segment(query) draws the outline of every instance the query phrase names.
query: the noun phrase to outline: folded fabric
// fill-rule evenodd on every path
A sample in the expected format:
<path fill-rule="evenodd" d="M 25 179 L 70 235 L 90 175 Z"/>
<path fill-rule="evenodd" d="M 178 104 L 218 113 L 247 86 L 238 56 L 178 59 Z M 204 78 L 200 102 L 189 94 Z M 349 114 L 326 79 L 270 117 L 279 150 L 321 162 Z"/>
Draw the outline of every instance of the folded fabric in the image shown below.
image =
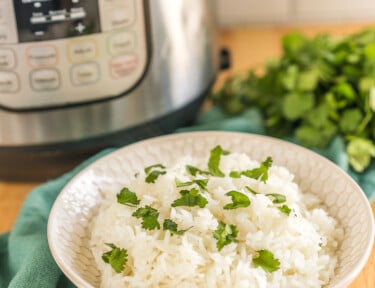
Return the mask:
<path fill-rule="evenodd" d="M 38 187 L 31 192 L 26 199 L 12 231 L 0 236 L 0 287 L 38 288 L 53 287 L 75 287 L 72 283 L 64 276 L 53 259 L 48 246 L 47 237 L 47 223 L 50 210 L 58 194 L 70 179 L 89 164 L 114 150 L 108 149 L 92 157 L 70 172 L 54 180 L 48 182 Z M 219 108 L 214 108 L 198 118 L 194 126 L 179 129 L 175 132 L 182 132 L 202 130 L 216 130 L 237 131 L 249 133 L 265 134 L 264 123 L 260 112 L 255 109 L 249 109 L 239 116 L 231 117 L 225 114 Z M 350 170 L 344 148 L 343 139 L 335 138 L 327 149 L 316 151 L 333 161 L 352 176 L 362 188 L 370 200 L 374 199 L 375 191 L 375 168 L 374 164 L 364 173 L 359 175 Z M 295 142 L 292 138 L 286 140 Z"/>

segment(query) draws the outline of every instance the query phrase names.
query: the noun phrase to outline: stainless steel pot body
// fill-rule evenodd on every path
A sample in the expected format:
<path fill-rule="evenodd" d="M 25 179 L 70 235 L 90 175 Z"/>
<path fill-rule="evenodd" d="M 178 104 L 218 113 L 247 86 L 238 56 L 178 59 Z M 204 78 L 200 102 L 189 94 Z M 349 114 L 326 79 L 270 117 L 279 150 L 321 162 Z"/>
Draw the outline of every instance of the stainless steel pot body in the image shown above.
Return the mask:
<path fill-rule="evenodd" d="M 49 179 L 67 171 L 95 152 L 107 147 L 120 146 L 141 139 L 170 132 L 192 120 L 214 81 L 218 68 L 214 0 L 97 0 L 100 7 L 114 3 L 143 7 L 136 13 L 144 18 L 138 23 L 145 32 L 143 40 L 139 37 L 137 46 L 143 49 L 143 65 L 131 86 L 119 80 L 114 84 L 96 85 L 97 89 L 83 85 L 95 78 L 126 75 L 135 58 L 116 54 L 118 49 L 127 49 L 128 39 L 115 31 L 108 32 L 110 41 L 103 44 L 108 50 L 110 67 L 97 72 L 98 65 L 89 59 L 80 63 L 81 56 L 90 58 L 97 34 L 91 34 L 86 42 L 79 41 L 81 37 L 74 37 L 66 44 L 64 38 L 54 41 L 37 41 L 19 53 L 19 44 L 1 44 L 2 39 L 13 39 L 0 34 L 0 61 L 0 76 L 0 179 L 22 181 Z M 86 12 L 94 13 L 92 0 L 68 1 L 55 0 L 35 3 L 31 1 L 4 1 L 0 4 L 0 12 L 8 11 L 11 2 L 18 5 L 34 5 L 29 9 L 38 10 L 40 6 L 52 4 L 61 5 L 86 5 L 86 11 L 77 6 L 50 12 L 47 18 L 38 11 L 32 14 L 29 22 L 22 22 L 28 29 L 31 22 L 60 20 L 64 18 L 84 17 Z M 75 25 L 71 33 L 82 33 L 86 27 L 97 27 L 95 16 L 89 26 L 82 21 L 69 21 L 69 25 Z M 37 37 L 46 37 L 45 31 L 34 30 L 32 35 L 27 31 L 19 31 L 18 38 L 26 42 Z M 107 23 L 103 24 L 104 29 L 127 20 L 126 16 L 121 20 L 122 14 L 116 14 L 116 9 L 112 9 L 115 13 L 113 18 L 105 14 Z M 55 84 L 60 80 L 78 85 L 65 90 Z M 59 45 L 72 54 L 66 58 L 63 51 L 57 58 L 55 47 Z M 62 33 L 59 29 L 51 29 L 51 38 Z M 26 86 L 34 86 L 30 93 L 19 91 Z M 28 18 L 19 14 L 18 20 Z M 24 12 L 28 9 L 20 9 L 14 12 Z M 120 85 L 128 87 L 121 91 Z M 14 28 L 6 30 L 11 34 Z M 53 63 L 58 68 L 48 66 Z M 19 57 L 15 62 L 13 56 Z"/>
<path fill-rule="evenodd" d="M 194 101 L 206 91 L 214 81 L 217 71 L 218 55 L 216 43 L 216 31 L 213 0 L 150 0 L 145 2 L 145 16 L 147 51 L 147 63 L 142 76 L 130 91 L 104 100 L 90 102 L 89 96 L 86 102 L 55 107 L 39 107 L 35 109 L 23 110 L 0 108 L 0 148 L 19 148 L 78 142 L 84 140 L 101 137 L 122 131 L 148 123 L 165 116 L 175 111 L 182 113 L 185 106 Z M 22 73 L 22 63 L 18 63 L 19 73 Z M 171 127 L 178 123 L 171 123 Z M 186 115 L 187 119 L 192 116 Z"/>

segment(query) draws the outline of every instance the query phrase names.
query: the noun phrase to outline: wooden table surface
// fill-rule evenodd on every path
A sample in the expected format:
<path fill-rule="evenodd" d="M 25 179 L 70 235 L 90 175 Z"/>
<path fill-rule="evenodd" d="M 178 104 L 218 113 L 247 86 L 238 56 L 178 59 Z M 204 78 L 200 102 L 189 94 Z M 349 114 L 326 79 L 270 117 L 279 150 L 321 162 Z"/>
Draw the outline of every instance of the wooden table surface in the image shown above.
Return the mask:
<path fill-rule="evenodd" d="M 265 60 L 271 57 L 276 57 L 281 54 L 280 41 L 283 34 L 292 31 L 300 31 L 309 36 L 326 32 L 336 36 L 344 35 L 358 31 L 369 25 L 368 23 L 356 23 L 351 24 L 288 26 L 267 26 L 255 27 L 233 28 L 221 32 L 220 37 L 220 41 L 222 45 L 230 49 L 232 53 L 232 65 L 230 69 L 219 76 L 215 88 L 219 87 L 222 82 L 229 74 L 244 71 L 250 67 L 258 69 L 262 68 Z M 24 200 L 28 193 L 40 183 L 12 183 L 0 181 L 0 233 L 11 230 Z M 365 267 L 355 281 L 350 286 L 350 288 L 375 288 L 375 248 L 372 253 Z M 375 214 L 375 201 L 371 206 Z"/>

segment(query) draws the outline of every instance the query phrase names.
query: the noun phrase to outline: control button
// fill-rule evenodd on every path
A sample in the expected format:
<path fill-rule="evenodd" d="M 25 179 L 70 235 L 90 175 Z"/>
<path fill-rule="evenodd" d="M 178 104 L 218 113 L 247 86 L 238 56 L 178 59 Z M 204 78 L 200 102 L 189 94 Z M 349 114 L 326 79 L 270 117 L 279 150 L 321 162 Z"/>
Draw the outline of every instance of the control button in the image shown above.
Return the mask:
<path fill-rule="evenodd" d="M 48 21 L 46 16 L 33 16 L 32 18 L 31 16 L 30 22 L 33 24 L 42 24 L 47 22 Z"/>
<path fill-rule="evenodd" d="M 16 65 L 16 60 L 14 51 L 8 48 L 0 48 L 0 69 L 11 69 L 15 67 Z"/>
<path fill-rule="evenodd" d="M 52 66 L 57 64 L 58 54 L 57 55 L 57 50 L 55 47 L 51 46 L 32 46 L 28 48 L 27 47 L 26 54 L 28 62 L 31 67 L 39 67 Z"/>
<path fill-rule="evenodd" d="M 133 72 L 136 68 L 138 63 L 138 58 L 136 54 L 135 53 L 131 53 L 129 54 L 125 54 L 117 56 L 111 59 L 110 64 L 109 62 L 110 73 L 111 77 L 115 79 L 121 78 L 127 76 Z"/>
<path fill-rule="evenodd" d="M 12 72 L 4 71 L 0 71 L 0 92 L 3 93 L 14 93 L 18 91 L 19 89 L 19 80 L 16 74 Z"/>
<path fill-rule="evenodd" d="M 133 21 L 135 16 L 134 9 L 129 10 L 127 6 L 120 6 L 112 10 L 111 24 L 112 28 L 115 28 L 124 27 L 128 25 L 132 24 Z"/>
<path fill-rule="evenodd" d="M 55 69 L 38 69 L 40 70 L 35 70 L 31 72 L 30 77 L 31 87 L 36 91 L 46 91 L 55 90 L 59 88 L 60 84 L 60 77 L 59 72 Z"/>
<path fill-rule="evenodd" d="M 122 0 L 115 3 L 103 3 L 102 6 L 101 22 L 103 31 L 108 31 L 119 28 L 123 28 L 133 24 L 136 18 L 135 8 L 135 4 L 134 0 Z"/>
<path fill-rule="evenodd" d="M 77 41 L 72 40 L 74 41 L 68 43 L 68 57 L 69 59 L 72 63 L 87 62 L 94 60 L 97 56 L 97 45 L 95 41 L 93 40 L 75 40 Z"/>
<path fill-rule="evenodd" d="M 74 20 L 78 19 L 82 19 L 86 17 L 86 13 L 84 9 L 82 8 L 72 8 L 70 12 L 70 19 L 74 19 Z"/>
<path fill-rule="evenodd" d="M 83 33 L 86 28 L 86 26 L 85 26 L 80 22 L 75 26 L 75 30 L 79 33 L 81 33 L 79 34 Z"/>
<path fill-rule="evenodd" d="M 129 25 L 133 22 L 134 18 L 135 15 L 134 15 L 133 11 L 128 10 L 126 6 L 121 6 L 123 7 L 118 7 L 112 11 L 112 19 L 111 23 L 113 28 L 122 27 Z"/>
<path fill-rule="evenodd" d="M 86 85 L 96 83 L 99 79 L 99 66 L 96 62 L 92 62 L 90 63 L 86 63 L 74 65 L 71 69 L 71 80 L 73 84 L 78 86 L 81 85 Z"/>
<path fill-rule="evenodd" d="M 51 15 L 51 21 L 55 22 L 60 21 L 64 21 L 66 18 L 65 14 L 54 14 L 56 15 Z"/>
<path fill-rule="evenodd" d="M 41 30 L 37 30 L 39 31 L 35 31 L 34 34 L 36 36 L 43 36 L 45 33 L 45 31 Z"/>
<path fill-rule="evenodd" d="M 112 55 L 116 55 L 121 54 L 126 52 L 130 52 L 134 50 L 136 44 L 135 33 L 130 31 L 122 31 L 120 32 L 116 32 L 109 36 L 107 44 L 108 46 L 109 53 Z"/>

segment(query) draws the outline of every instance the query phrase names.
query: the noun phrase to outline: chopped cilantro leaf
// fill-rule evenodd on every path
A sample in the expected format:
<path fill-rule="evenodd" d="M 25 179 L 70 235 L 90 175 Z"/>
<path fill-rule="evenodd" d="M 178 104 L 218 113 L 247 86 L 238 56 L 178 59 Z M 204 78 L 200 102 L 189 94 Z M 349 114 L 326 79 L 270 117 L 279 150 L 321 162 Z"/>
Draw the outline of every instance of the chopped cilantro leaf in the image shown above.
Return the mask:
<path fill-rule="evenodd" d="M 229 175 L 231 178 L 240 178 L 241 176 L 241 174 L 242 176 L 244 172 L 238 171 L 231 171 Z"/>
<path fill-rule="evenodd" d="M 206 191 L 207 189 L 208 179 L 197 179 L 192 181 L 199 186 L 202 190 Z"/>
<path fill-rule="evenodd" d="M 110 264 L 112 267 L 116 272 L 116 273 L 120 273 L 123 271 L 128 259 L 128 254 L 126 249 L 119 248 L 114 245 L 114 244 L 110 243 L 106 243 L 106 245 L 113 249 L 109 251 L 102 254 L 102 260 L 106 263 Z"/>
<path fill-rule="evenodd" d="M 197 179 L 190 181 L 186 182 L 182 182 L 178 179 L 176 177 L 175 182 L 177 188 L 183 187 L 190 186 L 194 184 L 198 185 L 202 190 L 206 191 L 207 189 L 207 187 L 208 179 Z"/>
<path fill-rule="evenodd" d="M 233 242 L 237 242 L 236 236 L 237 238 L 238 231 L 237 227 L 235 225 L 227 224 L 221 221 L 220 220 L 217 229 L 213 232 L 213 236 L 217 241 L 216 245 L 219 251 L 225 246 Z"/>
<path fill-rule="evenodd" d="M 183 182 L 177 178 L 176 177 L 175 182 L 177 188 L 183 187 L 190 186 L 194 184 L 194 182 L 192 181 Z"/>
<path fill-rule="evenodd" d="M 248 186 L 245 186 L 246 189 L 254 195 L 259 194 L 259 193 L 255 191 L 255 190 Z"/>
<path fill-rule="evenodd" d="M 227 204 L 222 208 L 227 209 L 232 209 L 248 207 L 250 204 L 251 203 L 249 199 L 245 194 L 235 191 L 231 191 L 229 192 L 224 195 L 229 196 L 230 196 L 232 200 L 232 203 L 228 204 Z"/>
<path fill-rule="evenodd" d="M 181 197 L 177 199 L 172 203 L 172 207 L 185 206 L 193 207 L 194 206 L 199 206 L 200 208 L 204 208 L 208 202 L 206 198 L 202 196 L 196 188 L 193 188 L 189 190 L 184 190 L 180 191 Z"/>
<path fill-rule="evenodd" d="M 264 271 L 269 272 L 273 272 L 279 269 L 280 267 L 280 261 L 274 257 L 273 253 L 268 250 L 264 249 L 265 250 L 261 250 L 257 251 L 257 255 L 253 259 L 253 263 L 255 267 L 261 267 Z"/>
<path fill-rule="evenodd" d="M 135 193 L 129 190 L 129 189 L 125 187 L 116 195 L 117 197 L 117 202 L 121 204 L 133 207 L 139 204 L 140 202 Z"/>
<path fill-rule="evenodd" d="M 256 179 L 260 179 L 263 183 L 264 181 L 265 184 L 268 179 L 268 170 L 271 166 L 273 161 L 271 157 L 267 157 L 267 159 L 261 163 L 259 167 L 251 170 L 239 171 L 234 171 L 230 172 L 229 176 L 233 178 L 240 178 L 242 175 L 251 178 Z"/>
<path fill-rule="evenodd" d="M 178 225 L 173 220 L 169 219 L 165 219 L 163 223 L 163 229 L 165 230 L 169 230 L 173 236 L 173 234 L 179 235 L 183 235 L 189 229 L 182 230 L 178 230 Z"/>
<path fill-rule="evenodd" d="M 265 183 L 268 179 L 268 170 L 271 166 L 273 161 L 271 157 L 267 157 L 265 161 L 263 161 L 260 165 L 260 167 L 250 170 L 247 174 L 247 171 L 244 175 L 250 178 L 259 179 L 259 177 L 261 181 Z"/>
<path fill-rule="evenodd" d="M 167 168 L 163 165 L 161 164 L 155 164 L 145 168 L 144 170 L 146 174 L 146 180 L 145 178 L 146 183 L 155 183 L 155 182 L 160 175 L 162 175 L 166 174 L 166 171 L 163 169 Z"/>
<path fill-rule="evenodd" d="M 282 205 L 282 206 L 277 208 L 283 213 L 287 215 L 289 215 L 291 211 L 291 209 L 286 205 Z"/>
<path fill-rule="evenodd" d="M 223 155 L 227 155 L 230 153 L 227 151 L 223 150 L 221 146 L 219 145 L 218 145 L 210 151 L 210 156 L 208 164 L 209 171 L 213 174 L 212 175 L 219 177 L 224 177 L 225 175 L 219 168 L 221 156 Z"/>
<path fill-rule="evenodd" d="M 277 204 L 285 203 L 286 201 L 286 197 L 284 195 L 275 193 L 269 193 L 271 194 L 266 194 L 266 196 L 270 196 L 272 200 L 272 203 Z"/>
<path fill-rule="evenodd" d="M 137 218 L 142 218 L 142 227 L 147 230 L 149 230 L 160 229 L 160 225 L 158 221 L 159 212 L 155 209 L 147 205 L 144 207 L 139 208 L 131 215 Z"/>
<path fill-rule="evenodd" d="M 190 165 L 186 165 L 186 168 L 189 173 L 193 176 L 196 176 L 197 174 L 206 175 L 212 175 L 212 173 L 208 171 L 205 171 L 198 168 Z"/>
<path fill-rule="evenodd" d="M 160 164 L 156 164 L 146 167 L 145 169 L 144 167 L 144 171 L 147 175 L 148 174 L 152 171 L 150 170 L 153 170 L 156 168 L 159 168 L 163 170 L 166 168 L 165 166 L 159 163 Z"/>
<path fill-rule="evenodd" d="M 155 183 L 155 182 L 160 175 L 162 175 L 166 174 L 166 171 L 163 171 L 155 170 L 151 172 L 146 176 L 145 182 L 146 181 L 148 183 Z"/>

